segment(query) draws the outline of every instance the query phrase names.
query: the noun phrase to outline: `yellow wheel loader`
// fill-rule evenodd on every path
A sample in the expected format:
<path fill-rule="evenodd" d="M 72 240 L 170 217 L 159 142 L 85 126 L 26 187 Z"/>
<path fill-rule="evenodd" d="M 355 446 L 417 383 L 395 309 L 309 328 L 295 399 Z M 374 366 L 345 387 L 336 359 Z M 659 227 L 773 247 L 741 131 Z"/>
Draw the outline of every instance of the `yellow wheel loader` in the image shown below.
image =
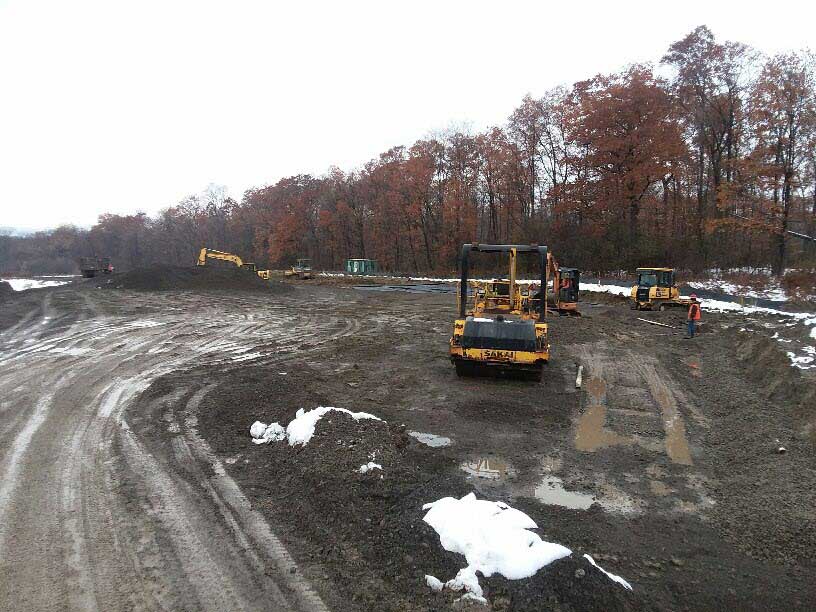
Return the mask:
<path fill-rule="evenodd" d="M 680 292 L 676 282 L 674 269 L 668 268 L 654 267 L 656 268 L 637 268 L 637 284 L 631 287 L 632 309 L 641 310 L 658 310 L 662 311 L 669 307 L 688 307 L 690 300 L 680 297 Z"/>
<path fill-rule="evenodd" d="M 550 347 L 548 338 L 546 289 L 552 264 L 546 246 L 530 245 L 506 245 L 464 244 L 461 253 L 461 278 L 458 288 L 458 317 L 455 321 L 449 349 L 450 357 L 458 375 L 517 375 L 537 381 L 541 380 L 543 366 L 550 360 Z M 485 282 L 468 280 L 469 259 L 472 252 L 509 254 L 509 278 Z M 516 277 L 516 261 L 519 254 L 533 255 L 538 259 L 541 277 L 538 294 L 530 284 L 520 285 Z"/>
<path fill-rule="evenodd" d="M 270 270 L 258 270 L 256 264 L 249 262 L 244 262 L 240 256 L 230 253 L 212 249 L 202 248 L 196 262 L 197 266 L 205 266 L 210 259 L 229 262 L 240 268 L 254 273 L 264 280 L 270 280 Z"/>

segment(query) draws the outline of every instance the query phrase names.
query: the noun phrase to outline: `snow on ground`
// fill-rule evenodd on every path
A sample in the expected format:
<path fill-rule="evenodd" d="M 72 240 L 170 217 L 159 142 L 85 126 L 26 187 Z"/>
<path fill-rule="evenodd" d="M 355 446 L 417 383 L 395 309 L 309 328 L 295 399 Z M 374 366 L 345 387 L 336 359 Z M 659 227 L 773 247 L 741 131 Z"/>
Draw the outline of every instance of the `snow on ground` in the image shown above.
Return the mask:
<path fill-rule="evenodd" d="M 808 346 L 804 348 L 804 351 L 810 354 L 802 355 L 796 355 L 796 353 L 789 351 L 786 353 L 791 362 L 791 365 L 799 369 L 807 370 L 816 368 L 816 348 Z"/>
<path fill-rule="evenodd" d="M 602 572 L 608 577 L 615 582 L 620 584 L 629 590 L 632 590 L 632 587 L 629 582 L 622 578 L 605 570 L 599 566 L 589 554 L 584 554 L 584 558 L 588 560 L 591 564 Z"/>
<path fill-rule="evenodd" d="M 369 462 L 366 464 L 359 467 L 359 473 L 364 474 L 375 469 L 382 470 L 382 465 L 373 462 Z"/>
<path fill-rule="evenodd" d="M 580 292 L 589 291 L 589 292 L 606 293 L 621 296 L 631 296 L 631 287 L 626 287 L 612 284 L 592 283 L 586 283 L 582 281 L 580 283 Z"/>
<path fill-rule="evenodd" d="M 724 312 L 747 315 L 760 314 L 789 318 L 809 326 L 816 325 L 816 312 L 789 312 L 767 307 L 753 306 L 719 300 L 700 298 L 699 301 L 704 311 Z M 605 293 L 622 296 L 630 296 L 630 288 L 614 285 L 591 283 L 581 283 L 581 291 Z M 686 294 L 683 298 L 689 298 Z"/>
<path fill-rule="evenodd" d="M 423 506 L 427 512 L 423 520 L 435 529 L 440 538 L 440 543 L 445 550 L 463 555 L 468 564 L 444 584 L 434 576 L 425 575 L 426 584 L 433 590 L 441 590 L 443 586 L 455 591 L 466 590 L 465 597 L 486 603 L 477 575 L 477 571 L 487 578 L 497 573 L 511 580 L 517 580 L 531 577 L 539 570 L 552 562 L 572 554 L 571 550 L 561 545 L 545 541 L 531 530 L 538 528 L 535 522 L 526 514 L 504 503 L 476 499 L 475 494 L 471 493 L 459 499 L 447 497 Z M 607 574 L 612 579 L 631 588 L 622 578 Z"/>
<path fill-rule="evenodd" d="M 435 577 L 431 575 L 425 575 L 425 580 L 428 587 L 432 590 L 436 592 L 440 592 L 444 589 L 444 584 L 440 580 Z"/>
<path fill-rule="evenodd" d="M 250 433 L 255 444 L 260 444 L 288 439 L 290 446 L 301 445 L 306 445 L 314 434 L 316 424 L 323 416 L 332 411 L 346 413 L 356 420 L 366 419 L 381 420 L 379 417 L 365 412 L 353 412 L 344 408 L 326 407 L 319 407 L 309 411 L 302 409 L 298 410 L 295 417 L 284 430 L 278 422 L 267 425 L 257 420 L 250 428 Z"/>
<path fill-rule="evenodd" d="M 693 289 L 702 289 L 712 291 L 717 291 L 725 294 L 755 298 L 766 299 L 774 301 L 788 301 L 788 296 L 780 285 L 769 281 L 765 288 L 758 290 L 753 289 L 750 287 L 716 279 L 711 279 L 704 281 L 694 281 L 688 282 L 685 284 Z"/>
<path fill-rule="evenodd" d="M 286 432 L 282 426 L 278 423 L 274 423 L 267 425 L 257 420 L 250 428 L 250 433 L 253 439 L 252 442 L 256 444 L 262 444 L 279 441 L 283 440 L 286 436 Z"/>
<path fill-rule="evenodd" d="M 60 286 L 71 282 L 70 278 L 67 280 L 43 280 L 39 278 L 4 278 L 0 280 L 9 283 L 14 291 L 21 291 L 40 288 Z"/>
<path fill-rule="evenodd" d="M 356 420 L 367 419 L 382 420 L 371 414 L 363 412 L 353 412 L 343 408 L 327 407 L 319 407 L 308 412 L 303 409 L 299 409 L 296 414 L 296 418 L 287 426 L 287 436 L 290 446 L 294 446 L 298 444 L 303 445 L 307 444 L 314 434 L 316 423 L 326 414 L 332 411 L 343 412 L 349 415 Z"/>

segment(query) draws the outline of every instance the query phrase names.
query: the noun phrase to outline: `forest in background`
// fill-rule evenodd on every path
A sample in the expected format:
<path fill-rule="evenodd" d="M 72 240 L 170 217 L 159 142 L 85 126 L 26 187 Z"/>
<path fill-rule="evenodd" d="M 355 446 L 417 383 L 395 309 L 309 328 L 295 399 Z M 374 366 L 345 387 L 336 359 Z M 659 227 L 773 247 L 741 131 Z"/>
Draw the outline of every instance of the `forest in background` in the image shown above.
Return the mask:
<path fill-rule="evenodd" d="M 646 63 L 551 90 L 538 99 L 527 95 L 504 124 L 476 134 L 453 130 L 388 150 L 354 171 L 331 168 L 324 176 L 296 175 L 245 192 L 240 202 L 225 196 L 225 189 L 213 186 L 152 216 L 103 214 L 90 230 L 69 226 L 27 236 L 0 236 L 0 273 L 21 275 L 75 273 L 80 255 L 110 256 L 118 271 L 160 262 L 190 266 L 201 246 L 234 252 L 263 266 L 282 267 L 301 257 L 311 257 L 315 269 L 338 270 L 347 257 L 374 258 L 385 272 L 450 275 L 456 268 L 459 248 L 465 242 L 548 244 L 563 264 L 600 272 L 634 268 L 639 265 L 667 265 L 694 271 L 716 268 L 768 267 L 779 273 L 787 267 L 814 268 L 816 245 L 788 236 L 787 229 L 816 235 L 816 59 L 807 50 L 766 57 L 742 43 L 717 41 L 709 29 L 702 25 L 667 49 L 658 69 Z"/>

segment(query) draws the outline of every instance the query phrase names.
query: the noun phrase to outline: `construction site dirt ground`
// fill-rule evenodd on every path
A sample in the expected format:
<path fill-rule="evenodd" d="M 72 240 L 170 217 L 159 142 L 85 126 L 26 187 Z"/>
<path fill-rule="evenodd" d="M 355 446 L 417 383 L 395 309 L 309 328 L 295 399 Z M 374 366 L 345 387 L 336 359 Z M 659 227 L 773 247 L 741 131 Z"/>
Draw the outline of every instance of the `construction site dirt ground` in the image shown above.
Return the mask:
<path fill-rule="evenodd" d="M 541 382 L 457 377 L 446 355 L 456 297 L 432 291 L 371 291 L 319 280 L 276 285 L 273 290 L 134 291 L 85 283 L 10 296 L 0 306 L 0 610 L 152 610 L 446 610 L 479 605 L 455 601 L 462 593 L 431 591 L 424 582 L 426 573 L 447 581 L 466 565 L 463 556 L 442 550 L 437 534 L 422 521 L 424 503 L 474 492 L 480 498 L 505 501 L 535 519 L 540 537 L 575 551 L 528 579 L 480 578 L 489 607 L 496 610 L 812 610 L 816 604 L 816 384 L 809 373 L 792 368 L 783 348 L 766 330 L 776 319 L 706 313 L 699 337 L 684 340 L 682 312 L 638 313 L 610 295 L 585 294 L 580 305 L 584 316 L 550 318 L 552 357 Z M 248 430 L 254 421 L 289 423 L 297 410 L 331 406 L 374 414 L 386 422 L 357 421 L 335 412 L 318 421 L 314 438 L 304 447 L 253 444 Z M 584 553 L 632 584 L 631 593 L 609 580 L 581 558 Z M 383 469 L 361 474 L 357 468 L 374 456 Z M 578 365 L 584 366 L 582 389 L 574 387 Z M 675 326 L 671 329 L 637 321 L 637 317 Z"/>

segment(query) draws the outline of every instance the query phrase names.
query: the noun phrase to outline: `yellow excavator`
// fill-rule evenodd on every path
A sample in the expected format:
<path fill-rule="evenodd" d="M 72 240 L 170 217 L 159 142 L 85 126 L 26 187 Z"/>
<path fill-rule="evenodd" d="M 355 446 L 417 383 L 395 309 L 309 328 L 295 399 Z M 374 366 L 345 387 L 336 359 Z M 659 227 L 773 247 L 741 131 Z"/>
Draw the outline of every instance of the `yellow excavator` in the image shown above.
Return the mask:
<path fill-rule="evenodd" d="M 313 278 L 311 263 L 311 259 L 298 259 L 295 265 L 294 265 L 283 273 L 286 278 L 296 278 L 304 280 Z"/>
<path fill-rule="evenodd" d="M 546 292 L 551 270 L 558 269 L 546 246 L 532 245 L 508 245 L 464 244 L 461 253 L 461 277 L 458 287 L 457 301 L 459 314 L 455 321 L 449 349 L 450 358 L 458 375 L 508 374 L 541 381 L 543 366 L 550 360 L 550 346 L 548 341 L 547 308 Z M 507 253 L 509 257 L 509 278 L 492 281 L 469 281 L 469 257 L 473 252 L 502 254 Z M 519 253 L 537 257 L 540 269 L 540 283 L 537 288 L 532 284 L 518 284 L 516 273 L 516 264 Z"/>
<path fill-rule="evenodd" d="M 270 270 L 258 270 L 255 263 L 248 262 L 244 262 L 240 256 L 227 252 L 211 249 L 205 247 L 200 250 L 198 258 L 196 262 L 198 266 L 205 266 L 208 259 L 211 259 L 230 262 L 238 267 L 254 273 L 265 280 L 270 280 Z"/>
<path fill-rule="evenodd" d="M 548 252 L 548 260 L 547 264 L 552 275 L 552 293 L 548 295 L 548 306 L 551 305 L 560 315 L 581 316 L 577 304 L 580 286 L 580 270 L 573 268 L 561 267 L 552 255 Z"/>
<path fill-rule="evenodd" d="M 632 301 L 632 309 L 641 310 L 655 310 L 663 311 L 669 307 L 689 307 L 690 299 L 680 297 L 680 292 L 676 282 L 675 270 L 671 268 L 655 267 L 653 268 L 637 268 L 637 284 L 632 286 L 630 294 Z"/>

